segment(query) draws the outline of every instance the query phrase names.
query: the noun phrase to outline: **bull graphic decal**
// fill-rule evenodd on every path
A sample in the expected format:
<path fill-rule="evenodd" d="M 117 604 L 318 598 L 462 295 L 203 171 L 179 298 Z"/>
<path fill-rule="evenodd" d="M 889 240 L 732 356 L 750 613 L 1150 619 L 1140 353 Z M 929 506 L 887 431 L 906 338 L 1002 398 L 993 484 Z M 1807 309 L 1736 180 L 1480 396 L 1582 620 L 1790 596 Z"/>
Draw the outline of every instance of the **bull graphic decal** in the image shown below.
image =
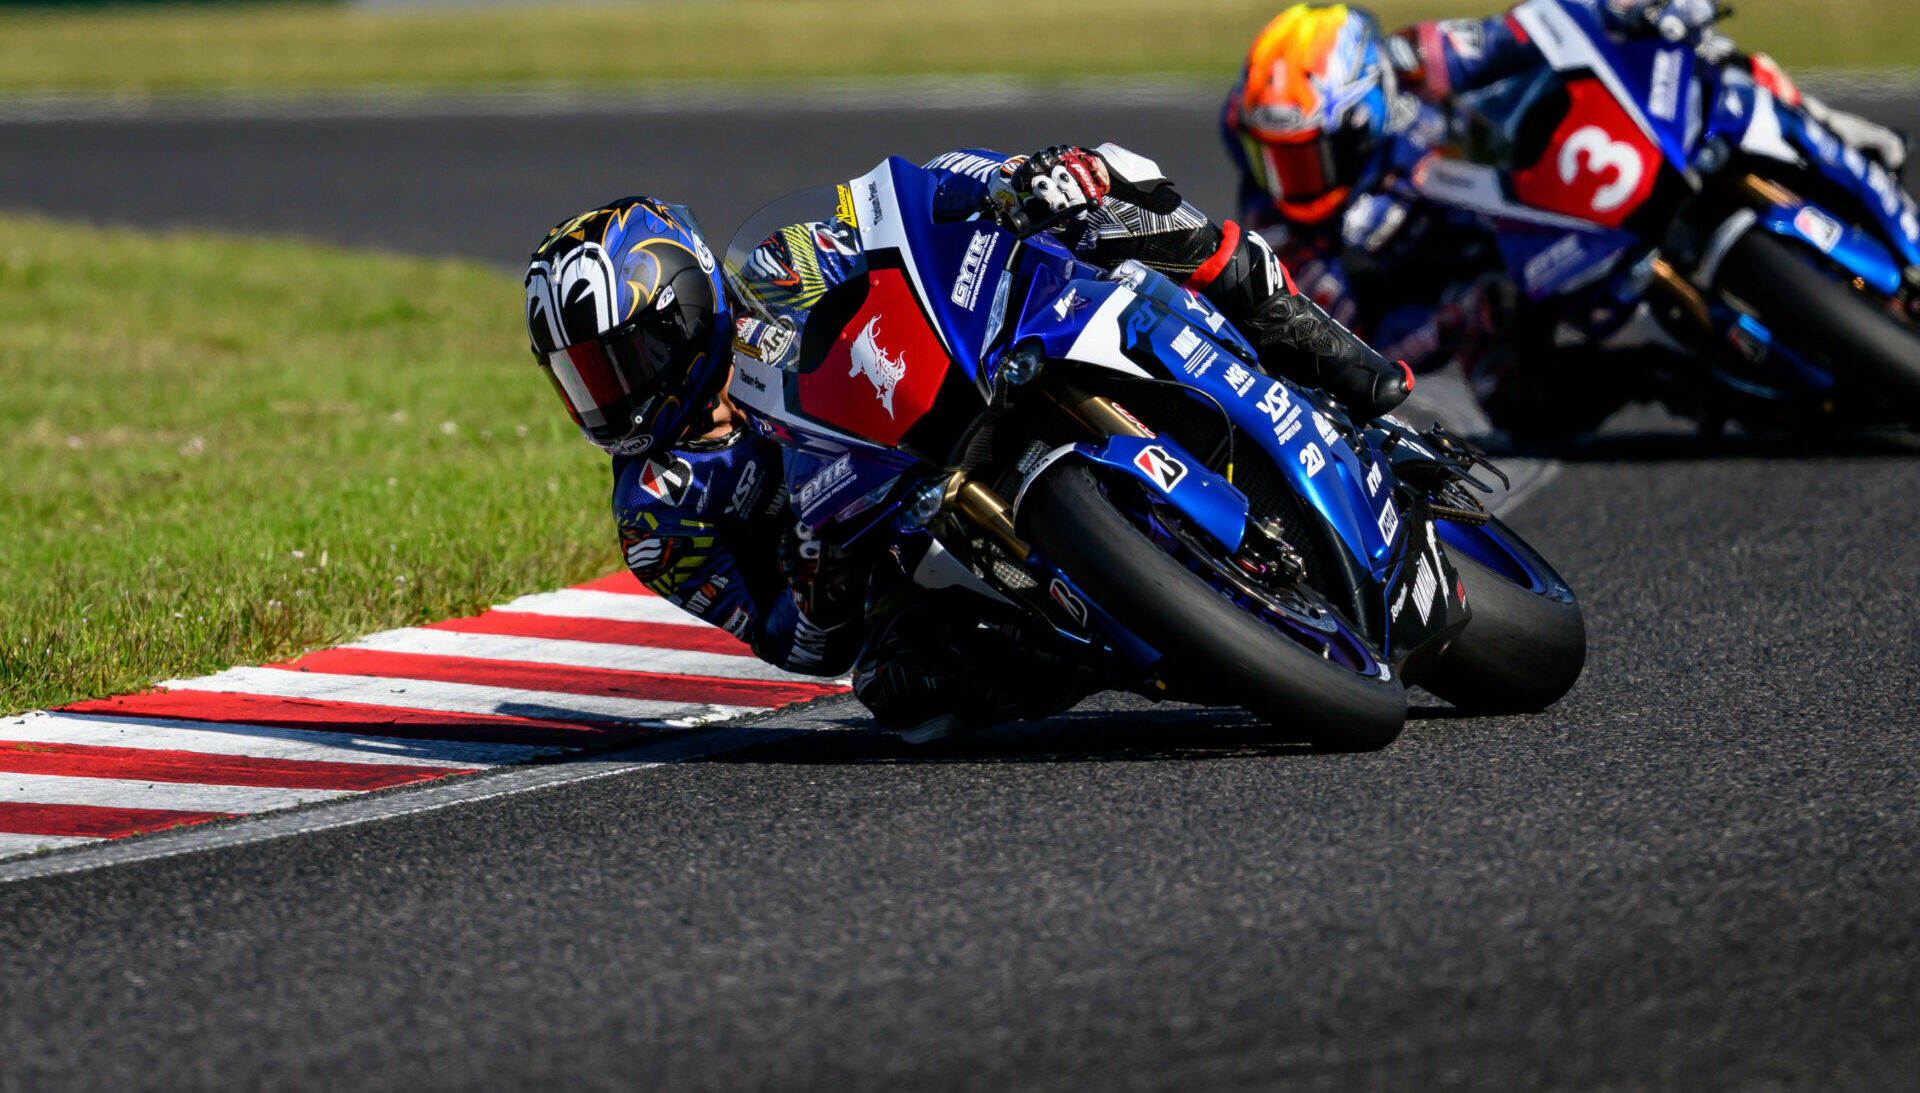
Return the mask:
<path fill-rule="evenodd" d="M 876 316 L 868 322 L 850 348 L 851 367 L 849 377 L 864 375 L 873 385 L 882 406 L 891 418 L 894 414 L 892 403 L 895 388 L 906 373 L 906 362 L 903 356 L 891 356 L 878 344 L 880 318 Z"/>

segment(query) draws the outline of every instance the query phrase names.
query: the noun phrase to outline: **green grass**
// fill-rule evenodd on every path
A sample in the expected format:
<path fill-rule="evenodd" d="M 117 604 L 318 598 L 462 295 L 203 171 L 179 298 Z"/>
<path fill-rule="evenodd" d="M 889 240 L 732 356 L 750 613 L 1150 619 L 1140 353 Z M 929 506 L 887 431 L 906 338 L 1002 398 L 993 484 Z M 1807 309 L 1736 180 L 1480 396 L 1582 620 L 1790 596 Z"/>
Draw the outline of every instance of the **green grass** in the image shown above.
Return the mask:
<path fill-rule="evenodd" d="M 616 567 L 605 458 L 582 441 L 524 350 L 519 284 L 507 274 L 469 263 L 413 260 L 286 242 L 89 229 L 42 219 L 0 215 L 0 570 L 0 712 L 132 690 L 161 679 L 268 661 L 375 630 L 477 609 L 506 597 L 588 578 Z"/>
<path fill-rule="evenodd" d="M 683 80 L 805 80 L 829 77 L 992 73 L 1041 78 L 1164 72 L 1228 79 L 1255 32 L 1284 0 L 1229 0 L 1172 6 L 1161 0 L 970 0 L 964 3 L 867 0 L 663 0 L 642 4 L 381 12 L 333 6 L 122 7 L 84 12 L 61 10 L 0 14 L 0 91 L 286 91 L 373 86 L 427 88 L 490 85 L 585 86 Z M 1920 66 L 1920 25 L 1908 0 L 1747 0 L 1727 28 L 1746 46 L 1772 51 L 1789 67 Z M 1388 0 L 1371 6 L 1391 25 L 1417 18 L 1490 12 L 1497 3 Z"/>

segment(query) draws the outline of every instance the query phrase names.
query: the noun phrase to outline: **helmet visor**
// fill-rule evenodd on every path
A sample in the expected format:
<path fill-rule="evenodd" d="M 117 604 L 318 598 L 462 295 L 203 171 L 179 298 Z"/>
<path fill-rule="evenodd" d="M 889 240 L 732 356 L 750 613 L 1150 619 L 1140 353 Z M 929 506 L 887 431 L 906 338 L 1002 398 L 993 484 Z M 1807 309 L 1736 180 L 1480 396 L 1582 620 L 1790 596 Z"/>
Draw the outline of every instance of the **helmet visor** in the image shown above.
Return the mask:
<path fill-rule="evenodd" d="M 706 340 L 681 329 L 678 308 L 671 314 L 657 312 L 626 328 L 546 354 L 542 363 L 575 421 L 598 443 L 606 445 L 623 439 L 644 423 L 633 421 L 634 415 L 682 375 L 688 362 L 681 359 L 701 350 Z"/>
<path fill-rule="evenodd" d="M 1334 167 L 1330 144 L 1324 134 L 1317 133 L 1305 139 L 1285 142 L 1261 142 L 1260 147 L 1269 192 L 1271 197 L 1297 200 L 1315 196 L 1334 188 L 1338 183 L 1334 177 Z"/>

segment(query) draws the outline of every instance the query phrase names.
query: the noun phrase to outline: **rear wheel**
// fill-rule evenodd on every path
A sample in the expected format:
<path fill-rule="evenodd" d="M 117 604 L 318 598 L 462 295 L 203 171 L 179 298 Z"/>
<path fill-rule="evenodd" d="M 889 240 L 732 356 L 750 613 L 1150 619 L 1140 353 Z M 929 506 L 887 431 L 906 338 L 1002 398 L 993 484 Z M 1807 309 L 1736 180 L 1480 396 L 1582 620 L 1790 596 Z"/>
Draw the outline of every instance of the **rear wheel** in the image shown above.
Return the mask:
<path fill-rule="evenodd" d="M 1807 263 L 1791 246 L 1759 229 L 1747 231 L 1736 243 L 1721 266 L 1714 285 L 1755 309 L 1761 321 L 1796 347 L 1816 353 L 1844 375 L 1863 381 L 1891 399 L 1907 419 L 1920 418 L 1920 335 L 1888 311 Z"/>
<path fill-rule="evenodd" d="M 1045 471 L 1030 489 L 1022 516 L 1037 546 L 1106 611 L 1165 656 L 1167 676 L 1199 695 L 1215 694 L 1244 706 L 1283 729 L 1331 749 L 1355 750 L 1383 748 L 1400 734 L 1406 715 L 1405 687 L 1397 680 L 1359 674 L 1314 652 L 1232 601 L 1154 543 L 1110 502 L 1088 467 L 1066 459 Z"/>
<path fill-rule="evenodd" d="M 1480 535 L 1485 535 L 1490 565 L 1481 563 L 1468 550 L 1449 546 L 1448 556 L 1466 589 L 1470 619 L 1419 685 L 1463 710 L 1483 714 L 1527 713 L 1543 710 L 1567 694 L 1585 666 L 1586 638 L 1582 611 L 1555 571 L 1516 535 L 1494 519 Z M 1492 552 L 1503 550 L 1509 554 L 1504 560 Z"/>

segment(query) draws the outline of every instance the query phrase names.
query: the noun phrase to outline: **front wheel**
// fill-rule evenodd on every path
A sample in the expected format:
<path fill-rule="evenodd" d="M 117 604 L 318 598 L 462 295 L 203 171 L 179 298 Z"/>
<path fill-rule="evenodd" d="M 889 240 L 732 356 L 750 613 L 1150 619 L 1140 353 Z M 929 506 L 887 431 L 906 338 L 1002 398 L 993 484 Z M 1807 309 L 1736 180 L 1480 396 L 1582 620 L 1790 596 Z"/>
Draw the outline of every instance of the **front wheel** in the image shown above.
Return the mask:
<path fill-rule="evenodd" d="M 1383 747 L 1397 738 L 1406 720 L 1406 694 L 1402 682 L 1360 674 L 1318 655 L 1235 604 L 1163 550 L 1112 505 L 1087 467 L 1068 459 L 1050 468 L 1033 484 L 1023 508 L 1023 519 L 1042 552 L 1120 623 L 1164 655 L 1168 676 L 1197 694 L 1216 694 L 1324 747 L 1342 750 L 1368 750 Z"/>
<path fill-rule="evenodd" d="M 1920 420 L 1920 336 L 1889 312 L 1800 259 L 1794 248 L 1760 230 L 1749 230 L 1740 238 L 1722 264 L 1715 284 L 1755 309 L 1766 325 L 1791 337 L 1793 344 L 1826 359 L 1837 369 L 1869 383 L 1893 401 L 1906 419 Z"/>
<path fill-rule="evenodd" d="M 1586 640 L 1583 613 L 1562 580 L 1541 557 L 1496 519 L 1485 528 L 1471 531 L 1479 551 L 1449 543 L 1448 557 L 1464 585 L 1471 619 L 1418 684 L 1464 711 L 1481 714 L 1531 713 L 1553 705 L 1571 689 L 1584 667 Z M 1483 551 L 1488 565 L 1472 556 Z"/>

